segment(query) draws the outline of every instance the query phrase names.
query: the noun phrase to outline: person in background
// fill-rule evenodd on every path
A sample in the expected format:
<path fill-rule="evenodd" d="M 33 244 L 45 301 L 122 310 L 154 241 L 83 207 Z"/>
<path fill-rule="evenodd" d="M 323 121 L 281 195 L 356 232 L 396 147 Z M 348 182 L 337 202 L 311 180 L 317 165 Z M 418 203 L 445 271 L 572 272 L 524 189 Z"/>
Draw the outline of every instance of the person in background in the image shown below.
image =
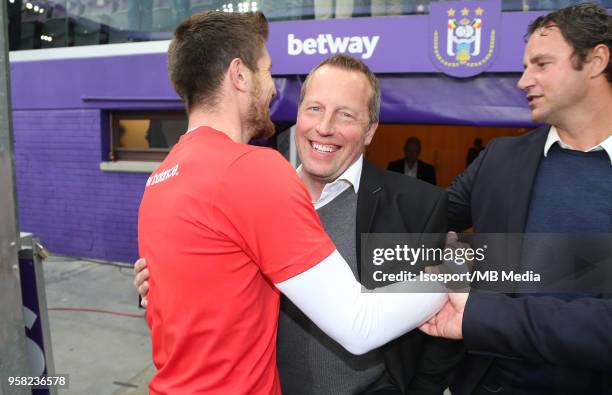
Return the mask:
<path fill-rule="evenodd" d="M 466 160 L 466 165 L 468 166 L 476 159 L 480 152 L 484 149 L 483 142 L 481 138 L 475 138 L 474 141 L 473 146 L 469 148 L 467 153 Z"/>
<path fill-rule="evenodd" d="M 390 162 L 387 168 L 388 170 L 397 172 L 415 178 L 422 180 L 431 184 L 436 185 L 436 174 L 434 166 L 424 162 L 419 159 L 421 151 L 421 141 L 416 137 L 409 137 L 404 144 L 404 157 L 405 158 Z"/>

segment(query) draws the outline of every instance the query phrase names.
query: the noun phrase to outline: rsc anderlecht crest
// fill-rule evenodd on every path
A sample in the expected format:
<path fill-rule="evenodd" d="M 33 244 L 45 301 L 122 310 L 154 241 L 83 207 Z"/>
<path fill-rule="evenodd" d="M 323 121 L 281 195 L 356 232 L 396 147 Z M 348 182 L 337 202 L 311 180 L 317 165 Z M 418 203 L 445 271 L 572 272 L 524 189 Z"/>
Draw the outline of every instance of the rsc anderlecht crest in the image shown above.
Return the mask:
<path fill-rule="evenodd" d="M 456 77 L 470 77 L 478 74 L 490 67 L 499 48 L 499 40 L 497 36 L 501 19 L 501 5 L 499 0 L 489 1 L 457 2 L 439 2 L 430 4 L 430 27 L 431 47 L 430 54 L 435 65 L 444 73 Z"/>

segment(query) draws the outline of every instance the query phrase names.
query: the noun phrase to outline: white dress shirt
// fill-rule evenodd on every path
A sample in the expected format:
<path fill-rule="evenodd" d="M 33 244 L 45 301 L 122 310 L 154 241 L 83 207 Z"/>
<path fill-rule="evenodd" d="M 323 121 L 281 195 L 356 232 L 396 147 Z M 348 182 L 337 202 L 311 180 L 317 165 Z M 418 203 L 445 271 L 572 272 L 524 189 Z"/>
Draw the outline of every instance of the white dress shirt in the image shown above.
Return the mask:
<path fill-rule="evenodd" d="M 418 168 L 418 160 L 416 161 L 412 167 L 409 167 L 408 163 L 405 159 L 404 162 L 404 173 L 405 175 L 410 177 L 417 178 Z"/>
<path fill-rule="evenodd" d="M 335 180 L 325 185 L 318 200 L 313 202 L 313 204 L 316 210 L 324 206 L 332 201 L 352 185 L 354 189 L 354 193 L 358 193 L 361 174 L 363 166 L 363 155 L 360 155 L 358 159 Z M 301 164 L 297 170 L 300 175 L 303 170 Z"/>
<path fill-rule="evenodd" d="M 551 147 L 554 143 L 559 143 L 559 146 L 564 149 L 576 150 L 576 149 L 562 141 L 555 126 L 551 126 L 549 130 L 546 142 L 544 148 L 544 157 L 546 157 Z M 612 166 L 612 135 L 599 144 L 583 152 L 588 152 L 605 150 L 610 160 Z"/>

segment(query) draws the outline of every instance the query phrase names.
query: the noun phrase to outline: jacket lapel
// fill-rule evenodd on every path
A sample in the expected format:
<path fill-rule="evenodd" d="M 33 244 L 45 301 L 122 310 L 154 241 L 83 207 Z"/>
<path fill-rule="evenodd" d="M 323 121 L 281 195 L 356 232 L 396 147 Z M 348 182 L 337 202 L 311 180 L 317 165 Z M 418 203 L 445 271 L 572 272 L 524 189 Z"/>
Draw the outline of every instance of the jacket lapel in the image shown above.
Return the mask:
<path fill-rule="evenodd" d="M 532 134 L 522 141 L 522 145 L 518 147 L 517 152 L 513 155 L 512 163 L 509 163 L 510 169 L 515 169 L 514 176 L 509 184 L 508 196 L 514 196 L 508 213 L 507 232 L 512 247 L 507 250 L 507 262 L 513 263 L 512 269 L 516 270 L 520 270 L 522 253 L 523 235 L 518 235 L 514 236 L 511 234 L 520 234 L 524 233 L 531 197 L 532 190 L 540 161 L 543 156 L 543 151 L 549 128 L 548 124 L 537 129 L 535 133 Z M 516 284 L 514 285 L 512 294 L 516 292 Z"/>
<path fill-rule="evenodd" d="M 382 179 L 379 175 L 380 170 L 364 159 L 362 171 L 360 178 L 360 184 L 358 193 L 356 231 L 356 243 L 357 249 L 356 253 L 357 259 L 357 266 L 359 278 L 361 278 L 361 234 L 370 233 L 380 197 L 383 190 L 382 183 Z"/>
<path fill-rule="evenodd" d="M 522 141 L 522 145 L 512 157 L 512 163 L 508 164 L 510 169 L 516 169 L 514 176 L 509 184 L 508 192 L 514 196 L 508 215 L 509 215 L 507 233 L 520 233 L 524 232 L 531 196 L 533 186 L 540 161 L 543 155 L 544 146 L 550 126 L 546 125 L 539 128 L 526 139 Z"/>

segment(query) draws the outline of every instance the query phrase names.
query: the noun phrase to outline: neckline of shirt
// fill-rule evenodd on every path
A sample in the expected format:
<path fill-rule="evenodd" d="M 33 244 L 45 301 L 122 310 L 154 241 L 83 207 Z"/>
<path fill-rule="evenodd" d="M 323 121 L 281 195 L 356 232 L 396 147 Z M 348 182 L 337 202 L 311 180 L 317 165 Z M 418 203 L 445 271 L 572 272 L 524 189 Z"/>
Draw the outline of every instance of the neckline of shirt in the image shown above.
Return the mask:
<path fill-rule="evenodd" d="M 612 135 L 607 138 L 603 141 L 590 149 L 585 151 L 579 150 L 576 149 L 562 141 L 555 126 L 551 126 L 549 130 L 544 148 L 544 157 L 547 157 L 549 151 L 553 144 L 557 143 L 563 149 L 581 152 L 585 152 L 585 153 L 604 150 L 607 154 L 612 166 Z"/>

